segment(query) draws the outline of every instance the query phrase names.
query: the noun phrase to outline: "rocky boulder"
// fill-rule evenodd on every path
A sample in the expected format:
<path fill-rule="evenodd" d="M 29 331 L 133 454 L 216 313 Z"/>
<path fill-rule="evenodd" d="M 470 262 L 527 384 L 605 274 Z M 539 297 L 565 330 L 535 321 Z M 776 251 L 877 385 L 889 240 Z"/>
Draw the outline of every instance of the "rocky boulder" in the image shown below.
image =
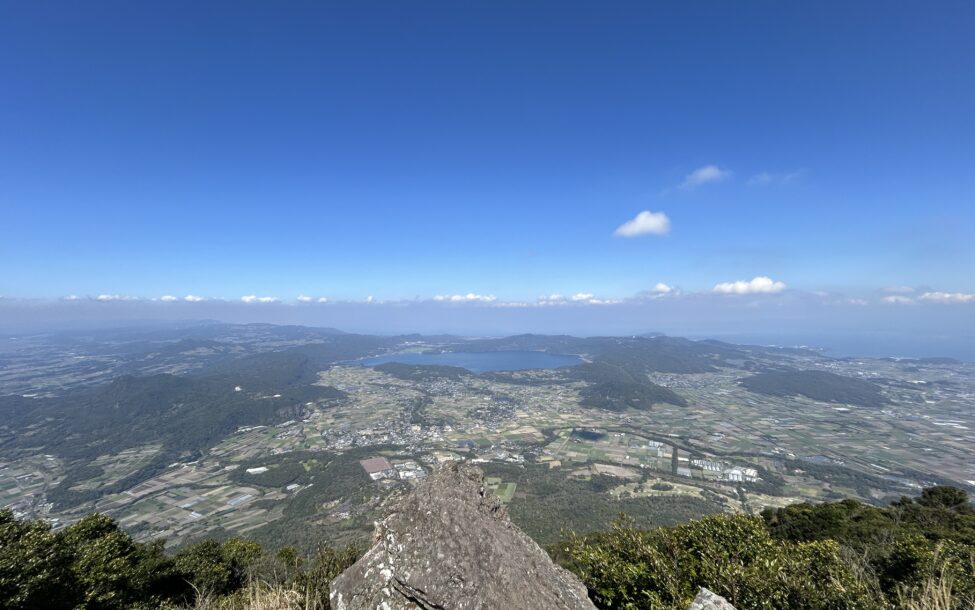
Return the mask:
<path fill-rule="evenodd" d="M 583 584 L 572 574 L 554 564 L 545 552 L 510 521 L 500 500 L 485 488 L 481 471 L 473 466 L 452 462 L 444 465 L 407 495 L 377 527 L 374 544 L 362 558 L 332 581 L 330 602 L 333 610 L 446 610 L 516 608 L 524 610 L 594 610 Z"/>
<path fill-rule="evenodd" d="M 688 610 L 735 610 L 735 608 L 723 597 L 714 593 L 707 589 L 702 587 L 690 606 L 689 605 Z"/>

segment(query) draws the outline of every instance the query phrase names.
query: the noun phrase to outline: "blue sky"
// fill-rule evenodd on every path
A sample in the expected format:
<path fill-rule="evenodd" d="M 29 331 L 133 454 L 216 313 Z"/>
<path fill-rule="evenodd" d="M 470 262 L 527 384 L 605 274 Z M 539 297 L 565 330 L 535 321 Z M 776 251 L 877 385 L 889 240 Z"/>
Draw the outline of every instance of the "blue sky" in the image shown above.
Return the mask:
<path fill-rule="evenodd" d="M 969 2 L 679 2 L 661 3 L 469 2 L 463 3 L 125 2 L 10 2 L 0 5 L 0 290 L 6 299 L 197 296 L 234 302 L 253 294 L 292 303 L 301 295 L 338 301 L 425 301 L 439 295 L 480 295 L 500 304 L 536 304 L 542 296 L 594 295 L 576 302 L 633 300 L 665 283 L 671 297 L 712 294 L 719 285 L 780 300 L 791 293 L 877 306 L 942 303 L 968 308 L 958 319 L 970 320 L 975 303 L 975 135 L 975 5 Z M 617 229 L 643 212 L 647 233 L 625 236 Z"/>

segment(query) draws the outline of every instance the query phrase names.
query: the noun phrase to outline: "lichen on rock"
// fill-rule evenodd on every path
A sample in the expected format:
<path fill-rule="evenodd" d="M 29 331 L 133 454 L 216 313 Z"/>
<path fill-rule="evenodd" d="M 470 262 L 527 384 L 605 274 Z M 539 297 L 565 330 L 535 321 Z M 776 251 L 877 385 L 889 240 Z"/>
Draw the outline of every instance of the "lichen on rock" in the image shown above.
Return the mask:
<path fill-rule="evenodd" d="M 702 587 L 687 610 L 736 610 L 725 598 L 707 589 Z"/>
<path fill-rule="evenodd" d="M 450 461 L 421 483 L 393 508 L 392 512 L 377 525 L 375 543 L 360 560 L 332 581 L 330 602 L 333 610 L 462 610 L 512 608 L 527 610 L 594 610 L 586 589 L 576 576 L 556 565 L 540 547 L 510 521 L 500 500 L 485 488 L 482 471 L 473 466 Z"/>

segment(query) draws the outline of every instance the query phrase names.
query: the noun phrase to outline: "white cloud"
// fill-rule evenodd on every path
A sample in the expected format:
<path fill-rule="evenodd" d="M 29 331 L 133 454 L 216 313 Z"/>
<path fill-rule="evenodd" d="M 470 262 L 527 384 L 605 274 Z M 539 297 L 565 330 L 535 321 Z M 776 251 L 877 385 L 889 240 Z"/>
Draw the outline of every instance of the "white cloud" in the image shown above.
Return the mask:
<path fill-rule="evenodd" d="M 165 295 L 161 297 L 160 296 L 160 300 L 164 302 L 174 302 L 179 300 L 178 297 L 171 295 Z"/>
<path fill-rule="evenodd" d="M 614 233 L 617 236 L 628 237 L 635 237 L 649 234 L 662 235 L 668 233 L 671 227 L 670 219 L 662 212 L 641 211 L 632 219 L 619 226 Z"/>
<path fill-rule="evenodd" d="M 715 165 L 708 165 L 697 169 L 685 177 L 679 186 L 680 189 L 692 189 L 707 183 L 718 182 L 726 179 L 733 174 L 730 170 L 723 169 Z"/>
<path fill-rule="evenodd" d="M 133 301 L 138 300 L 138 297 L 117 295 L 118 294 L 101 294 L 96 297 L 97 301 L 107 302 L 114 301 Z"/>
<path fill-rule="evenodd" d="M 865 306 L 869 304 L 866 300 L 859 298 L 849 298 L 847 301 L 848 304 L 859 306 Z"/>
<path fill-rule="evenodd" d="M 567 306 L 573 304 L 577 304 L 600 305 L 617 303 L 621 301 L 597 298 L 593 293 L 576 293 L 569 297 L 566 297 L 560 294 L 553 294 L 541 297 L 534 304 L 538 306 Z"/>
<path fill-rule="evenodd" d="M 803 170 L 795 170 L 795 171 L 783 173 L 777 173 L 761 172 L 750 177 L 747 182 L 747 186 L 758 186 L 785 185 L 796 181 L 803 175 Z"/>
<path fill-rule="evenodd" d="M 911 304 L 915 303 L 914 299 L 908 297 L 897 295 L 892 295 L 881 298 L 882 302 L 889 304 Z"/>
<path fill-rule="evenodd" d="M 966 303 L 975 302 L 975 294 L 971 293 L 962 293 L 958 292 L 954 293 L 942 292 L 924 292 L 919 298 L 926 301 L 945 303 Z"/>
<path fill-rule="evenodd" d="M 187 302 L 192 302 L 194 303 L 208 300 L 205 297 L 189 294 L 185 296 L 184 295 L 183 300 Z"/>
<path fill-rule="evenodd" d="M 296 298 L 297 303 L 307 304 L 316 303 L 323 304 L 329 302 L 329 298 L 323 296 L 321 297 L 316 297 L 304 295 L 301 295 Z"/>
<path fill-rule="evenodd" d="M 775 281 L 766 276 L 758 276 L 750 280 L 742 280 L 731 282 L 719 283 L 714 286 L 713 291 L 722 294 L 760 294 L 777 293 L 782 291 L 787 287 L 784 283 L 779 281 Z"/>
<path fill-rule="evenodd" d="M 653 287 L 638 293 L 631 298 L 636 301 L 655 300 L 665 298 L 671 298 L 676 297 L 682 293 L 677 288 L 662 282 L 658 282 Z"/>
<path fill-rule="evenodd" d="M 73 295 L 69 295 L 62 297 L 62 300 L 67 301 L 74 301 L 81 300 L 81 297 L 71 294 Z"/>
<path fill-rule="evenodd" d="M 447 302 L 493 302 L 497 300 L 496 295 L 484 295 L 472 293 L 468 293 L 466 294 L 442 295 L 437 295 L 432 298 L 436 301 Z"/>
<path fill-rule="evenodd" d="M 255 295 L 248 295 L 240 297 L 242 302 L 246 303 L 275 303 L 279 301 L 278 297 L 273 297 L 269 296 L 259 297 Z"/>
<path fill-rule="evenodd" d="M 562 305 L 567 302 L 565 297 L 561 294 L 551 294 L 546 296 L 542 296 L 537 299 L 536 304 L 541 306 L 554 305 Z"/>

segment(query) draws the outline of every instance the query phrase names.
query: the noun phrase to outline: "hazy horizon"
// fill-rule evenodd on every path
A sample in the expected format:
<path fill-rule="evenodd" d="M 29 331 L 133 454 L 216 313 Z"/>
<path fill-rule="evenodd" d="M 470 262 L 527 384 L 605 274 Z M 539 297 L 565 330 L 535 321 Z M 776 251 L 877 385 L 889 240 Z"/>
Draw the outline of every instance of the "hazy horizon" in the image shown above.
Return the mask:
<path fill-rule="evenodd" d="M 724 309 L 724 316 L 703 318 L 685 304 L 670 303 L 670 308 L 656 312 L 644 303 L 605 305 L 597 316 L 590 307 L 565 305 L 525 308 L 495 307 L 424 302 L 359 304 L 341 303 L 310 307 L 293 304 L 271 303 L 258 306 L 221 302 L 175 311 L 164 304 L 118 303 L 106 310 L 104 303 L 90 302 L 91 309 L 74 312 L 74 318 L 62 308 L 79 304 L 47 303 L 53 310 L 32 303 L 0 302 L 0 334 L 9 335 L 151 326 L 195 325 L 205 323 L 302 325 L 364 334 L 393 335 L 411 334 L 498 337 L 520 334 L 566 334 L 576 336 L 625 336 L 659 333 L 671 336 L 761 345 L 804 346 L 822 349 L 830 356 L 901 357 L 950 357 L 975 362 L 975 333 L 964 330 L 966 321 L 937 318 L 939 325 L 926 317 L 907 318 L 879 317 L 868 311 L 852 321 L 831 319 L 832 308 L 814 303 L 798 322 L 791 314 L 783 316 L 781 310 L 756 307 L 755 303 L 740 303 L 732 310 Z M 198 311 L 199 317 L 183 317 L 190 311 Z M 902 314 L 904 309 L 893 309 L 887 314 Z"/>
<path fill-rule="evenodd" d="M 0 103 L 0 199 L 6 232 L 0 243 L 0 331 L 148 319 L 211 319 L 327 325 L 365 332 L 625 334 L 650 330 L 693 336 L 785 338 L 903 353 L 972 355 L 975 335 L 975 175 L 971 171 L 975 123 L 975 54 L 968 26 L 975 16 L 972 3 L 950 3 L 937 12 L 918 5 L 782 4 L 616 4 L 612 10 L 555 3 L 361 7 L 296 3 L 286 8 L 218 2 L 199 5 L 53 3 L 8 3 L 0 9 L 0 77 L 7 87 Z"/>

